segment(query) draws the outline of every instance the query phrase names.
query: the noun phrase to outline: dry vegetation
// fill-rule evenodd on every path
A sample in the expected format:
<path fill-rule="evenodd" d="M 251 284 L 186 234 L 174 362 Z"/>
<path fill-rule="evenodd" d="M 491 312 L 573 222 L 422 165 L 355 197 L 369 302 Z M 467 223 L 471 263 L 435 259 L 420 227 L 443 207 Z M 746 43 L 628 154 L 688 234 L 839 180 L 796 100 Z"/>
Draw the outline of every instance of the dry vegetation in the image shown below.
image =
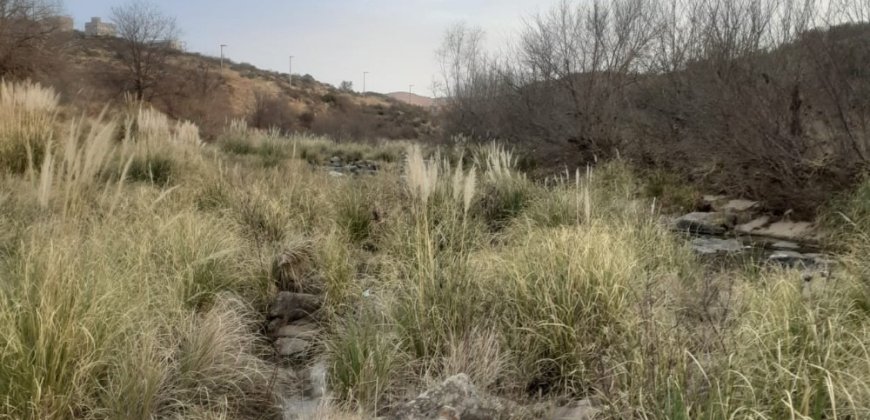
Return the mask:
<path fill-rule="evenodd" d="M 868 198 L 862 189 L 838 208 L 843 269 L 810 292 L 797 272 L 738 268 L 715 271 L 703 265 L 680 239 L 659 224 L 657 208 L 643 197 L 644 186 L 625 162 L 616 161 L 584 173 L 567 175 L 545 187 L 521 175 L 510 152 L 498 146 L 426 151 L 417 146 L 341 144 L 317 137 L 284 137 L 233 123 L 214 145 L 201 145 L 195 125 L 174 122 L 148 107 L 134 102 L 96 118 L 62 119 L 54 91 L 37 85 L 5 83 L 0 91 L 0 316 L 0 418 L 277 418 L 273 360 L 261 334 L 264 310 L 282 276 L 273 270 L 273 256 L 305 251 L 307 268 L 323 280 L 327 310 L 323 343 L 334 400 L 322 417 L 338 419 L 343 411 L 368 419 L 388 410 L 431 382 L 462 371 L 484 390 L 524 403 L 589 398 L 601 409 L 601 418 L 865 418 L 870 415 L 870 293 L 867 286 Z M 335 155 L 357 156 L 386 162 L 375 176 L 333 177 L 316 165 Z"/>
<path fill-rule="evenodd" d="M 867 64 L 870 47 L 870 4 L 865 0 L 798 1 L 786 0 L 619 0 L 590 2 L 564 1 L 549 11 L 529 18 L 509 54 L 498 55 L 484 50 L 482 31 L 461 25 L 449 30 L 440 53 L 445 74 L 444 87 L 451 100 L 445 115 L 446 132 L 472 134 L 483 140 L 498 139 L 529 149 L 544 173 L 618 156 L 630 159 L 639 167 L 669 170 L 712 191 L 746 196 L 765 201 L 771 209 L 812 214 L 832 193 L 852 186 L 867 167 L 870 109 Z"/>

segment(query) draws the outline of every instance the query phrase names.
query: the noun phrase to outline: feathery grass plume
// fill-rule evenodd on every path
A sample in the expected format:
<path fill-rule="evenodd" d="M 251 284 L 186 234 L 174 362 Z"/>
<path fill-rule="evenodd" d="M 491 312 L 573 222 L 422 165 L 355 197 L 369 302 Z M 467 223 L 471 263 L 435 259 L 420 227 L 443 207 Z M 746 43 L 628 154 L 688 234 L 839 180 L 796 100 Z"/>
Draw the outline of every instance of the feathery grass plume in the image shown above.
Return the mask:
<path fill-rule="evenodd" d="M 516 160 L 510 151 L 495 142 L 476 149 L 474 157 L 475 165 L 483 170 L 481 190 L 481 198 L 478 202 L 478 211 L 493 230 L 501 230 L 533 201 L 536 186 L 515 168 Z"/>
<path fill-rule="evenodd" d="M 24 82 L 10 82 L 4 80 L 0 82 L 0 108 L 4 113 L 9 112 L 26 114 L 33 113 L 52 113 L 57 109 L 59 102 L 59 96 L 52 88 L 28 81 Z"/>
<path fill-rule="evenodd" d="M 466 175 L 463 184 L 462 193 L 463 211 L 467 214 L 471 206 L 474 197 L 476 185 L 476 168 L 472 167 Z"/>
<path fill-rule="evenodd" d="M 179 121 L 176 125 L 173 138 L 173 143 L 186 146 L 194 146 L 198 147 L 203 145 L 199 131 L 199 127 L 195 124 L 189 121 Z"/>
<path fill-rule="evenodd" d="M 43 161 L 45 150 L 52 137 L 60 97 L 53 89 L 29 82 L 10 82 L 0 80 L 0 172 L 24 173 L 30 171 L 31 173 L 37 170 L 36 165 Z"/>
<path fill-rule="evenodd" d="M 74 121 L 69 124 L 62 147 L 54 152 L 58 156 L 46 158 L 40 173 L 40 200 L 47 206 L 52 199 L 55 191 L 63 194 L 61 203 L 66 214 L 82 207 L 88 199 L 90 191 L 94 190 L 100 174 L 106 170 L 115 152 L 115 124 L 102 122 L 102 116 L 88 124 L 84 119 Z M 86 124 L 90 127 L 85 131 Z"/>
<path fill-rule="evenodd" d="M 427 162 L 423 157 L 422 151 L 419 145 L 412 145 L 408 147 L 406 165 L 406 170 L 407 184 L 413 197 L 421 202 L 425 208 L 438 182 L 439 176 L 439 165 L 437 160 Z"/>
<path fill-rule="evenodd" d="M 46 150 L 42 166 L 41 165 L 39 182 L 37 195 L 39 204 L 43 209 L 48 208 L 52 191 L 52 184 L 54 180 L 54 165 L 52 152 L 49 145 Z"/>
<path fill-rule="evenodd" d="M 243 136 L 248 134 L 249 130 L 247 121 L 243 119 L 235 118 L 229 122 L 227 129 L 228 134 L 239 136 Z"/>
<path fill-rule="evenodd" d="M 141 142 L 146 144 L 170 142 L 172 138 L 172 132 L 168 117 L 164 114 L 154 109 L 153 107 L 140 104 L 138 112 L 136 116 L 136 141 Z"/>

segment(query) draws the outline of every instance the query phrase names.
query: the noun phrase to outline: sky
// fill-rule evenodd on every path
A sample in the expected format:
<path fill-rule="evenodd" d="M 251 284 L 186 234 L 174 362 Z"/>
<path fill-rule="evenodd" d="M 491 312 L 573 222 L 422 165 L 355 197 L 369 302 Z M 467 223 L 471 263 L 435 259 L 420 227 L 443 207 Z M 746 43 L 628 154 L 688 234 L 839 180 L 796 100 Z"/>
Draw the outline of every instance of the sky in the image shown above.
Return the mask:
<path fill-rule="evenodd" d="M 522 27 L 523 19 L 549 8 L 557 0 L 215 0 L 150 0 L 165 13 L 175 17 L 188 51 L 220 56 L 220 44 L 227 44 L 225 55 L 236 62 L 246 62 L 265 69 L 287 72 L 292 54 L 294 74 L 310 74 L 318 80 L 336 85 L 345 80 L 352 81 L 355 89 L 360 90 L 364 71 L 370 72 L 366 78 L 366 90 L 384 93 L 409 90 L 409 85 L 414 93 L 431 96 L 433 78 L 440 77 L 440 69 L 435 56 L 445 31 L 451 24 L 462 21 L 486 30 L 488 44 L 495 48 L 512 38 L 512 34 Z M 97 16 L 109 21 L 112 7 L 124 4 L 127 0 L 64 0 L 65 11 L 74 18 L 78 29 L 83 29 L 85 21 Z"/>

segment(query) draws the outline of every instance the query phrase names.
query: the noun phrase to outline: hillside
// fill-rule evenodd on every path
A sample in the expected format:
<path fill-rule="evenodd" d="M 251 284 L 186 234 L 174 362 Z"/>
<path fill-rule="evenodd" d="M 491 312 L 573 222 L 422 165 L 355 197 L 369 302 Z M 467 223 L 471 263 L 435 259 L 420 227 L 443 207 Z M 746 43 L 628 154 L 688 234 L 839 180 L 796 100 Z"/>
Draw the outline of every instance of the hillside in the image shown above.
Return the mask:
<path fill-rule="evenodd" d="M 445 105 L 445 100 L 440 98 L 433 98 L 415 94 L 408 92 L 392 92 L 385 95 L 391 98 L 404 103 L 428 109 L 437 109 Z"/>
<path fill-rule="evenodd" d="M 190 120 L 200 125 L 207 137 L 211 137 L 233 119 L 245 119 L 254 127 L 266 129 L 275 127 L 287 132 L 303 131 L 329 135 L 339 139 L 353 138 L 416 139 L 432 135 L 435 130 L 428 111 L 384 95 L 371 93 L 364 95 L 341 91 L 332 85 L 320 82 L 310 75 L 294 75 L 292 85 L 287 74 L 259 69 L 251 64 L 225 61 L 225 68 L 221 70 L 220 59 L 195 53 L 175 51 L 169 59 L 165 74 L 146 99 L 159 109 L 176 119 Z M 79 32 L 70 32 L 62 42 L 61 54 L 54 65 L 42 66 L 33 79 L 56 88 L 66 100 L 97 112 L 108 103 L 123 101 L 129 84 L 121 53 L 124 47 L 123 40 L 116 38 L 91 38 Z"/>

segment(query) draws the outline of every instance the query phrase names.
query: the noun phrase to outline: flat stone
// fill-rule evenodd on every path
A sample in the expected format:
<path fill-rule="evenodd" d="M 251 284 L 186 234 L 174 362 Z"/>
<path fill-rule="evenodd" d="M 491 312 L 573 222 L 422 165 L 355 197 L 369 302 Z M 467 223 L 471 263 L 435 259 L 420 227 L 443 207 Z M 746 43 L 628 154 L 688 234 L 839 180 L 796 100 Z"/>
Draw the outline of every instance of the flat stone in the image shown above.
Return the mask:
<path fill-rule="evenodd" d="M 759 203 L 756 201 L 747 200 L 743 199 L 735 199 L 729 201 L 721 207 L 720 211 L 731 212 L 745 212 L 757 207 Z"/>
<path fill-rule="evenodd" d="M 277 318 L 282 320 L 286 324 L 309 317 L 317 311 L 322 305 L 322 301 L 318 296 L 302 293 L 280 292 L 270 307 L 269 314 L 271 318 Z"/>
<path fill-rule="evenodd" d="M 400 420 L 461 419 L 501 419 L 524 418 L 522 411 L 515 403 L 482 393 L 472 384 L 468 376 L 464 374 L 460 374 L 447 379 L 441 384 L 423 393 L 415 399 L 399 407 L 386 418 Z"/>
<path fill-rule="evenodd" d="M 738 225 L 735 230 L 741 233 L 748 234 L 752 234 L 770 223 L 770 216 L 762 216 L 744 224 Z"/>
<path fill-rule="evenodd" d="M 703 195 L 701 201 L 703 204 L 712 208 L 717 208 L 720 203 L 727 199 L 727 197 L 723 195 L 711 195 Z"/>
<path fill-rule="evenodd" d="M 272 336 L 276 338 L 288 338 L 311 339 L 316 338 L 320 331 L 314 323 L 306 322 L 294 323 L 280 327 Z"/>
<path fill-rule="evenodd" d="M 723 253 L 737 253 L 743 251 L 744 247 L 742 243 L 735 239 L 705 238 L 696 238 L 692 240 L 691 245 L 692 249 L 697 253 L 705 255 L 709 255 Z"/>
<path fill-rule="evenodd" d="M 735 220 L 733 216 L 728 215 L 718 212 L 694 212 L 681 216 L 675 220 L 675 228 L 680 231 L 699 234 L 720 235 L 726 232 L 735 225 Z"/>
<path fill-rule="evenodd" d="M 333 177 L 343 177 L 344 175 L 343 173 L 339 172 L 332 170 L 334 171 L 329 171 L 329 173 L 328 174 Z"/>
<path fill-rule="evenodd" d="M 799 222 L 781 221 L 772 224 L 764 228 L 753 231 L 753 234 L 791 241 L 797 241 L 810 239 L 814 233 L 815 225 L 809 222 Z"/>
<path fill-rule="evenodd" d="M 296 338 L 288 338 L 284 337 L 276 340 L 274 346 L 279 356 L 290 357 L 298 356 L 305 353 L 311 346 L 311 342 Z"/>
<path fill-rule="evenodd" d="M 771 247 L 776 249 L 785 250 L 796 250 L 800 249 L 800 245 L 796 243 L 788 241 L 779 241 L 772 244 Z"/>
<path fill-rule="evenodd" d="M 550 420 L 592 420 L 600 412 L 588 399 L 584 399 L 563 407 L 557 408 L 550 417 Z"/>
<path fill-rule="evenodd" d="M 803 266 L 814 265 L 814 260 L 813 258 L 795 251 L 783 250 L 779 250 L 772 253 L 768 258 L 768 262 L 781 265 L 785 267 L 794 268 Z"/>

